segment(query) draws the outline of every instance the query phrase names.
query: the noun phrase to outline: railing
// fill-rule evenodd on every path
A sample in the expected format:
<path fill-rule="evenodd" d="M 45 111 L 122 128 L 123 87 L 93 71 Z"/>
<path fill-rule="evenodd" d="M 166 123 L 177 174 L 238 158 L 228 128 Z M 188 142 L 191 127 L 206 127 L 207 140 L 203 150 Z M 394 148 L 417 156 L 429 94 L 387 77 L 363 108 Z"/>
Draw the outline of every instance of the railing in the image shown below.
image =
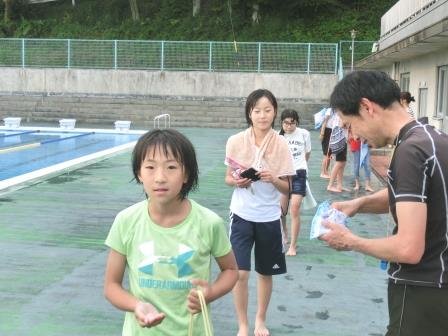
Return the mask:
<path fill-rule="evenodd" d="M 154 129 L 166 128 L 170 128 L 170 114 L 161 114 L 156 116 L 155 115 L 153 122 L 154 125 L 153 126 Z M 161 127 L 161 124 L 163 124 L 163 127 Z"/>
<path fill-rule="evenodd" d="M 185 71 L 264 72 L 306 73 L 333 74 L 337 73 L 338 43 L 276 43 L 254 42 L 221 42 L 209 41 L 199 42 L 162 41 L 110 40 L 44 39 L 16 39 L 2 38 L 0 42 L 0 66 L 7 67 L 41 67 L 64 68 L 115 69 L 142 69 L 168 71 L 180 70 Z"/>

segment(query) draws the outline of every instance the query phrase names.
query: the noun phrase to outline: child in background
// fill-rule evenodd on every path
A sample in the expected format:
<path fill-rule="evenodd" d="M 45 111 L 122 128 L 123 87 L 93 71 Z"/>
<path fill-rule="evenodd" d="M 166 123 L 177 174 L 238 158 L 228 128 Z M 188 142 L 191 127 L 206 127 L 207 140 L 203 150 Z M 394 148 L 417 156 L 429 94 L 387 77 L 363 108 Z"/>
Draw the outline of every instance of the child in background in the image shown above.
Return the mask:
<path fill-rule="evenodd" d="M 249 128 L 230 137 L 227 142 L 225 163 L 227 167 L 225 179 L 226 184 L 234 187 L 230 206 L 231 214 L 230 238 L 239 268 L 239 278 L 233 290 L 235 306 L 239 325 L 238 336 L 249 336 L 248 311 L 248 281 L 251 268 L 251 251 L 255 244 L 255 269 L 258 274 L 257 281 L 257 308 L 254 331 L 251 335 L 262 336 L 270 334 L 266 324 L 266 315 L 272 291 L 273 283 L 272 275 L 282 274 L 286 273 L 286 263 L 282 238 L 280 218 L 281 214 L 280 201 L 280 194 L 289 195 L 289 177 L 295 175 L 292 159 L 286 140 L 272 129 L 277 112 L 277 100 L 269 90 L 261 89 L 252 92 L 246 100 L 245 115 Z M 255 175 L 250 178 L 245 177 L 244 170 L 249 168 L 256 171 Z"/>
<path fill-rule="evenodd" d="M 325 113 L 325 116 L 320 129 L 320 138 L 323 155 L 321 166 L 320 177 L 326 179 L 330 179 L 330 173 L 329 171 L 330 167 L 331 155 L 329 151 L 329 142 L 332 131 L 332 127 L 330 127 L 329 120 L 333 113 L 332 109 L 328 108 Z"/>
<path fill-rule="evenodd" d="M 328 191 L 335 192 L 350 191 L 343 186 L 343 179 L 344 171 L 347 159 L 347 144 L 346 142 L 344 149 L 336 154 L 331 151 L 330 144 L 328 152 L 335 158 L 335 162 L 331 170 L 329 182 L 327 188 Z M 333 109 L 329 120 L 327 121 L 327 125 L 331 125 L 332 133 L 336 128 L 336 126 L 341 127 L 343 126 L 339 116 Z"/>
<path fill-rule="evenodd" d="M 370 166 L 370 150 L 367 143 L 360 138 L 356 136 L 352 133 L 351 128 L 349 128 L 348 133 L 348 140 L 349 146 L 353 156 L 353 169 L 355 182 L 354 191 L 358 191 L 360 187 L 360 166 L 364 167 L 365 181 L 365 190 L 370 192 L 374 191 L 373 190 L 370 183 L 370 177 L 371 173 Z"/>
<path fill-rule="evenodd" d="M 415 102 L 415 98 L 412 96 L 410 92 L 405 91 L 400 93 L 400 101 L 401 105 L 405 107 L 407 111 L 412 117 L 413 118 L 415 118 L 415 115 L 410 105 L 411 102 Z"/>
<path fill-rule="evenodd" d="M 289 148 L 292 155 L 296 174 L 292 179 L 290 195 L 282 195 L 281 201 L 282 211 L 286 215 L 290 204 L 291 214 L 291 243 L 286 254 L 288 256 L 295 256 L 297 252 L 296 248 L 298 235 L 300 231 L 300 209 L 303 197 L 306 197 L 307 165 L 311 152 L 311 143 L 310 134 L 307 130 L 298 127 L 300 122 L 298 112 L 292 109 L 286 109 L 281 114 L 282 127 L 279 134 L 284 136 L 288 142 Z M 286 216 L 282 216 L 281 220 L 285 236 L 287 237 L 286 220 Z"/>
<path fill-rule="evenodd" d="M 149 131 L 139 139 L 132 154 L 132 166 L 134 176 L 137 182 L 142 184 L 148 198 L 122 211 L 117 215 L 106 240 L 106 245 L 110 247 L 105 276 L 104 291 L 106 298 L 116 307 L 126 312 L 122 335 L 150 335 L 171 336 L 186 335 L 189 326 L 190 314 L 202 311 L 195 286 L 200 286 L 207 303 L 215 300 L 229 292 L 237 281 L 238 273 L 236 263 L 222 219 L 212 211 L 187 198 L 188 193 L 198 185 L 198 167 L 194 149 L 190 141 L 175 129 Z M 209 283 L 211 258 L 214 257 L 221 271 L 214 283 Z M 198 313 L 193 320 L 195 335 L 204 335 L 203 323 Z M 122 284 L 125 268 L 129 268 L 129 290 L 125 289 Z"/>

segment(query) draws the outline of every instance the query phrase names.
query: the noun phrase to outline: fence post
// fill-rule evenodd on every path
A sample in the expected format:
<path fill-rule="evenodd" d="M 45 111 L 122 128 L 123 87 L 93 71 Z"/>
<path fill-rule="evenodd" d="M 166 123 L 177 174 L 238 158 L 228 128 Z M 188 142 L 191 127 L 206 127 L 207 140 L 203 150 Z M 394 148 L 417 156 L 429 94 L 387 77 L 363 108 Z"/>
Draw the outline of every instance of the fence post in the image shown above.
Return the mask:
<path fill-rule="evenodd" d="M 260 72 L 261 70 L 261 42 L 258 42 L 258 57 L 257 68 L 257 72 Z"/>
<path fill-rule="evenodd" d="M 21 60 L 22 62 L 22 68 L 25 68 L 25 40 L 26 39 L 22 38 L 22 56 L 21 54 L 22 58 Z"/>
<path fill-rule="evenodd" d="M 114 68 L 116 71 L 117 67 L 117 51 L 118 53 L 117 48 L 117 40 L 114 40 Z"/>
<path fill-rule="evenodd" d="M 335 44 L 335 50 L 336 48 L 335 55 L 335 74 L 339 73 L 338 72 L 338 58 L 340 59 L 341 65 L 340 65 L 342 70 L 343 70 L 342 63 L 342 58 L 337 54 L 341 53 L 342 55 L 340 48 L 340 46 L 338 49 L 338 44 Z M 341 77 L 340 79 L 342 79 Z"/>
<path fill-rule="evenodd" d="M 311 51 L 311 43 L 308 43 L 307 60 L 307 74 L 311 73 L 310 72 L 310 67 Z"/>
<path fill-rule="evenodd" d="M 214 42 L 210 41 L 209 44 L 209 72 L 213 71 L 212 70 L 212 43 Z"/>
<path fill-rule="evenodd" d="M 71 66 L 71 40 L 69 39 L 67 39 L 67 68 L 70 68 Z"/>
<path fill-rule="evenodd" d="M 164 41 L 161 41 L 161 71 L 165 70 L 164 69 Z"/>

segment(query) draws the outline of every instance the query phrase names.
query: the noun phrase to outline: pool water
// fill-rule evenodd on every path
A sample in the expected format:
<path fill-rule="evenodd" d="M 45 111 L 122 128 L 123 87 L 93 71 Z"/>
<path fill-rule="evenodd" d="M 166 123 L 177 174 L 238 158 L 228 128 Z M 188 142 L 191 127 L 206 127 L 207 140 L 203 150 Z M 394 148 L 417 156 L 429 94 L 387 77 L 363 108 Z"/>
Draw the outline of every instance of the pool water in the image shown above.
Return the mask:
<path fill-rule="evenodd" d="M 70 160 L 75 159 L 118 146 L 134 142 L 139 138 L 140 134 L 116 133 L 112 132 L 104 133 L 92 130 L 86 131 L 75 131 L 67 132 L 43 130 L 0 130 L 0 181 L 15 177 Z"/>

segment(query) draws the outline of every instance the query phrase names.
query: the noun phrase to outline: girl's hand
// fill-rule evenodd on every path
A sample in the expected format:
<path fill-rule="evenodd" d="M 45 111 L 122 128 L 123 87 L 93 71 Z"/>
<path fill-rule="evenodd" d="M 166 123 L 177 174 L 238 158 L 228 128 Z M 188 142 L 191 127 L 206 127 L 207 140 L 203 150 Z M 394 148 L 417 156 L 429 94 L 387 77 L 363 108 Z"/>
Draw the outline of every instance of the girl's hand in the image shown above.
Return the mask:
<path fill-rule="evenodd" d="M 246 178 L 234 178 L 236 185 L 236 187 L 241 188 L 246 188 L 250 186 L 252 182 L 250 179 Z"/>
<path fill-rule="evenodd" d="M 161 323 L 165 317 L 165 313 L 159 313 L 155 307 L 149 303 L 139 301 L 136 306 L 134 312 L 136 318 L 140 326 L 149 328 L 157 325 Z"/>
<path fill-rule="evenodd" d="M 259 176 L 261 181 L 271 183 L 273 183 L 274 179 L 274 178 L 271 172 L 266 170 L 263 170 L 258 173 Z"/>
<path fill-rule="evenodd" d="M 190 290 L 190 291 L 187 298 L 187 306 L 190 313 L 195 314 L 201 312 L 201 307 L 200 302 L 197 291 L 197 288 L 194 288 Z M 198 279 L 193 279 L 192 278 L 191 283 L 196 287 L 199 287 L 202 292 L 203 292 L 206 303 L 208 303 L 211 296 L 211 288 L 208 282 L 204 280 Z"/>

